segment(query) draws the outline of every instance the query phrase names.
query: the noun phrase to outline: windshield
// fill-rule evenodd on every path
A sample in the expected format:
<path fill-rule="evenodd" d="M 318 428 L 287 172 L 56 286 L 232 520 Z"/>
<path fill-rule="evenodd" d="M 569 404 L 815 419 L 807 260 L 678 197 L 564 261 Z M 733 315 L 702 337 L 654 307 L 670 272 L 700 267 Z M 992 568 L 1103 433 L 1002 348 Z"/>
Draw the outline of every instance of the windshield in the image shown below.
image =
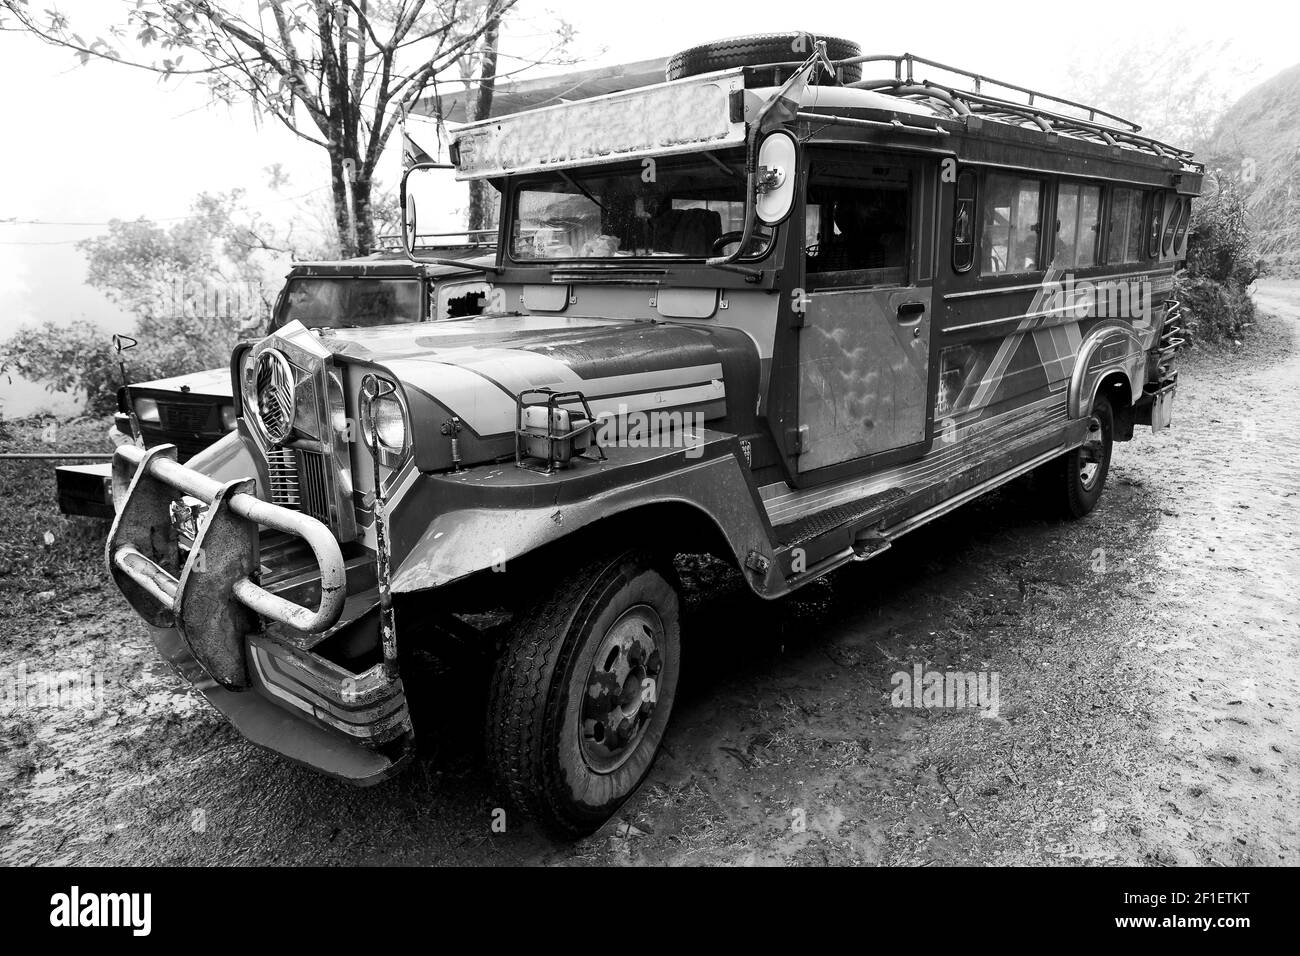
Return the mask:
<path fill-rule="evenodd" d="M 742 152 L 734 150 L 712 154 L 698 154 L 682 159 L 648 159 L 635 164 L 560 171 L 521 183 L 516 194 L 510 244 L 511 255 L 516 261 L 640 257 L 700 258 L 724 255 L 740 239 L 744 221 L 746 180 Z M 759 225 L 747 254 L 758 257 L 767 251 L 772 231 Z"/>
<path fill-rule="evenodd" d="M 273 324 L 273 331 L 295 320 L 310 328 L 352 328 L 418 322 L 421 316 L 421 279 L 327 277 L 323 278 L 296 278 L 289 281 L 279 312 Z"/>

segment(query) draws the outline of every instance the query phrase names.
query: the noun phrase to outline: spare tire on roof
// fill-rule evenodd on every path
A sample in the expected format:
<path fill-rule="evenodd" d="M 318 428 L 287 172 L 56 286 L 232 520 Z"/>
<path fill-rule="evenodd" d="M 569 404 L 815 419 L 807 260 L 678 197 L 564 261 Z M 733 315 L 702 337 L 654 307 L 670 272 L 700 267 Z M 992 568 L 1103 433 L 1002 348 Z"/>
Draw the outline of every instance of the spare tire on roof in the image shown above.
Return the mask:
<path fill-rule="evenodd" d="M 850 40 L 807 33 L 792 32 L 754 35 L 718 40 L 681 51 L 670 58 L 665 71 L 666 79 L 671 81 L 711 72 L 738 67 L 802 62 L 811 55 L 816 41 L 825 40 L 827 55 L 833 61 L 862 55 L 860 45 Z M 861 78 L 861 64 L 851 64 L 838 68 L 840 82 L 851 83 Z M 788 79 L 790 70 L 773 71 L 773 81 Z M 831 79 L 819 70 L 814 83 L 831 83 Z"/>

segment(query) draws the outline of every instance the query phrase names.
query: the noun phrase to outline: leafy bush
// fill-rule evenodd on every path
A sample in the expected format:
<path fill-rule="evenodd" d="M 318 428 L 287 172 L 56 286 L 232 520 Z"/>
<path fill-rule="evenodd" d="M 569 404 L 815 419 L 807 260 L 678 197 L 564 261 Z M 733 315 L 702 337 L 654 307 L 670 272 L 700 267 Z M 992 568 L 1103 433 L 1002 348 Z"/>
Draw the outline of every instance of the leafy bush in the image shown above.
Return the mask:
<path fill-rule="evenodd" d="M 1183 306 L 1185 338 L 1191 342 L 1213 342 L 1226 339 L 1239 340 L 1256 317 L 1254 303 L 1247 291 L 1231 283 L 1222 283 L 1203 276 L 1194 277 L 1184 274 L 1176 278 L 1174 296 Z"/>
<path fill-rule="evenodd" d="M 106 234 L 78 243 L 87 258 L 87 282 L 137 318 L 133 335 L 140 345 L 126 354 L 129 380 L 139 382 L 227 365 L 231 350 L 241 334 L 264 328 L 288 249 L 279 247 L 274 229 L 242 204 L 242 190 L 221 194 L 201 194 L 193 204 L 190 215 L 166 228 L 145 219 L 112 221 Z M 0 346 L 0 373 L 11 371 L 43 384 L 51 391 L 78 391 L 85 397 L 88 411 L 98 414 L 112 411 L 121 377 L 109 334 L 86 324 L 65 326 L 50 322 L 21 329 Z"/>
<path fill-rule="evenodd" d="M 116 408 L 116 389 L 122 384 L 118 361 L 108 333 L 88 325 L 64 326 L 48 322 L 36 327 L 23 327 L 0 347 L 0 372 L 12 371 L 30 380 L 44 383 L 48 391 L 76 391 L 84 396 L 88 413 L 106 415 Z M 125 353 L 128 377 L 135 383 L 226 365 L 237 338 L 237 329 L 198 319 L 165 320 L 142 318 L 135 332 L 141 345 Z"/>
<path fill-rule="evenodd" d="M 1194 205 L 1185 272 L 1175 278 L 1174 295 L 1184 307 L 1186 337 L 1193 342 L 1211 342 L 1223 339 L 1239 339 L 1255 317 L 1255 306 L 1248 289 L 1260 273 L 1254 234 L 1249 220 L 1246 201 L 1237 183 L 1219 171 L 1207 178 L 1203 195 Z"/>

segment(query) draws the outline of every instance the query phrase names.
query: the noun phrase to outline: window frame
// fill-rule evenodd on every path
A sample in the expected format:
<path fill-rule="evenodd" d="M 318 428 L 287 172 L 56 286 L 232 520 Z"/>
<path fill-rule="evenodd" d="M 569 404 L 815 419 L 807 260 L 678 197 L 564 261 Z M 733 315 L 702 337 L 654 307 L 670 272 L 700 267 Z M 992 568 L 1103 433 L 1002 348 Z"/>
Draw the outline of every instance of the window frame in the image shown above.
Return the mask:
<path fill-rule="evenodd" d="M 1109 265 L 1139 263 L 1143 260 L 1145 239 L 1147 198 L 1149 191 L 1135 184 L 1111 183 L 1108 187 L 1105 202 L 1105 218 L 1103 228 L 1107 238 L 1103 246 L 1105 253 L 1104 264 Z M 1125 238 L 1119 257 L 1113 257 L 1110 246 L 1114 230 L 1115 196 L 1122 192 L 1134 195 L 1135 201 L 1131 208 L 1133 214 L 1129 220 Z M 1128 252 L 1134 236 L 1136 236 L 1136 257 L 1129 257 Z"/>
<path fill-rule="evenodd" d="M 1078 271 L 1095 268 L 1101 264 L 1101 236 L 1105 211 L 1106 182 L 1078 177 L 1057 177 L 1053 194 L 1053 226 L 1050 265 L 1055 268 L 1055 260 L 1058 252 L 1057 243 L 1061 233 L 1060 202 L 1062 187 L 1076 187 L 1078 191 L 1076 204 L 1074 253 L 1077 261 L 1080 246 L 1077 239 L 1082 222 L 1083 194 L 1085 189 L 1095 189 L 1097 193 L 1096 215 L 1092 229 L 1092 262 L 1085 264 L 1080 264 L 1076 261 L 1060 268 Z"/>
<path fill-rule="evenodd" d="M 905 198 L 906 219 L 902 248 L 903 257 L 901 266 L 892 266 L 815 272 L 807 268 L 807 255 L 803 254 L 803 276 L 806 292 L 852 289 L 872 290 L 908 287 L 914 280 L 913 244 L 916 238 L 915 207 L 917 199 L 918 177 L 910 165 L 900 163 L 901 176 L 871 176 L 856 172 L 853 165 L 840 160 L 823 160 L 819 163 L 815 158 L 810 159 L 800 201 L 803 228 L 800 233 L 801 249 L 807 249 L 806 223 L 809 212 L 813 206 L 818 207 L 819 227 L 827 224 L 821 212 L 825 204 L 810 202 L 809 194 L 819 174 L 827 179 L 818 185 L 839 186 L 850 189 L 880 189 L 901 192 Z"/>
<path fill-rule="evenodd" d="M 985 254 L 985 230 L 982 224 L 986 210 L 983 204 L 988 202 L 992 189 L 989 182 L 993 177 L 1004 177 L 1017 183 L 1015 208 L 1019 209 L 1019 183 L 1029 180 L 1039 185 L 1037 228 L 1033 230 L 1037 236 L 1034 268 L 986 272 L 982 265 L 977 274 L 980 280 L 994 280 L 1009 277 L 1022 277 L 1044 272 L 1044 234 L 1043 225 L 1049 188 L 1053 179 L 1049 175 L 996 167 L 984 170 L 976 188 L 979 198 L 976 208 L 980 215 L 981 224 L 977 244 L 977 258 L 983 264 Z M 1010 231 L 1015 232 L 1014 221 Z"/>
<path fill-rule="evenodd" d="M 978 258 L 975 224 L 978 215 L 980 190 L 979 185 L 980 176 L 977 170 L 969 167 L 964 167 L 958 172 L 954 185 L 954 198 L 951 245 L 951 262 L 953 271 L 959 274 L 969 273 L 974 267 Z M 965 210 L 968 230 L 968 236 L 964 241 L 959 238 L 958 230 L 960 218 Z M 959 263 L 959 252 L 963 248 L 968 254 L 964 266 Z M 963 179 L 969 187 L 969 195 L 963 195 Z"/>

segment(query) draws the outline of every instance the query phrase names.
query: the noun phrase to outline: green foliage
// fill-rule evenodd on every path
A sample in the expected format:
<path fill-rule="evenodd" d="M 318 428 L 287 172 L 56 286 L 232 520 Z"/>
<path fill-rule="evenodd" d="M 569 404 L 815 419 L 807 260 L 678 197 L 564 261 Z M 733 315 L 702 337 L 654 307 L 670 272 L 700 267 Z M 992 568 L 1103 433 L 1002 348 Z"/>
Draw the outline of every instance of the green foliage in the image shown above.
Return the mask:
<path fill-rule="evenodd" d="M 107 233 L 78 244 L 88 259 L 87 282 L 137 318 L 133 334 L 140 346 L 126 353 L 129 380 L 144 381 L 225 365 L 241 331 L 255 335 L 265 328 L 287 250 L 278 247 L 274 229 L 243 207 L 241 190 L 224 194 L 202 194 L 194 202 L 191 215 L 166 229 L 146 219 L 111 222 Z M 88 409 L 99 414 L 113 409 L 121 377 L 109 333 L 88 324 L 64 326 L 51 322 L 21 329 L 0 346 L 0 372 L 10 371 L 43 383 L 51 391 L 78 391 L 85 397 Z"/>
<path fill-rule="evenodd" d="M 1220 282 L 1204 276 L 1194 277 L 1181 273 L 1175 280 L 1174 296 L 1183 307 L 1185 338 L 1194 343 L 1214 342 L 1224 340 L 1240 340 L 1248 326 L 1253 323 L 1255 316 L 1254 302 L 1246 290 L 1233 284 Z"/>
<path fill-rule="evenodd" d="M 1187 258 L 1187 271 L 1190 276 L 1207 278 L 1244 289 L 1258 277 L 1259 269 L 1254 234 L 1249 217 L 1246 200 L 1239 185 L 1226 175 L 1217 172 L 1206 179 L 1204 193 L 1194 204 Z"/>
<path fill-rule="evenodd" d="M 1245 196 L 1237 182 L 1224 174 L 1216 172 L 1207 178 L 1203 195 L 1194 203 L 1191 229 L 1188 245 L 1186 273 L 1176 278 L 1174 296 L 1183 304 L 1187 337 L 1195 343 L 1240 338 L 1255 318 L 1255 307 L 1248 290 L 1260 273 L 1256 243 Z"/>

